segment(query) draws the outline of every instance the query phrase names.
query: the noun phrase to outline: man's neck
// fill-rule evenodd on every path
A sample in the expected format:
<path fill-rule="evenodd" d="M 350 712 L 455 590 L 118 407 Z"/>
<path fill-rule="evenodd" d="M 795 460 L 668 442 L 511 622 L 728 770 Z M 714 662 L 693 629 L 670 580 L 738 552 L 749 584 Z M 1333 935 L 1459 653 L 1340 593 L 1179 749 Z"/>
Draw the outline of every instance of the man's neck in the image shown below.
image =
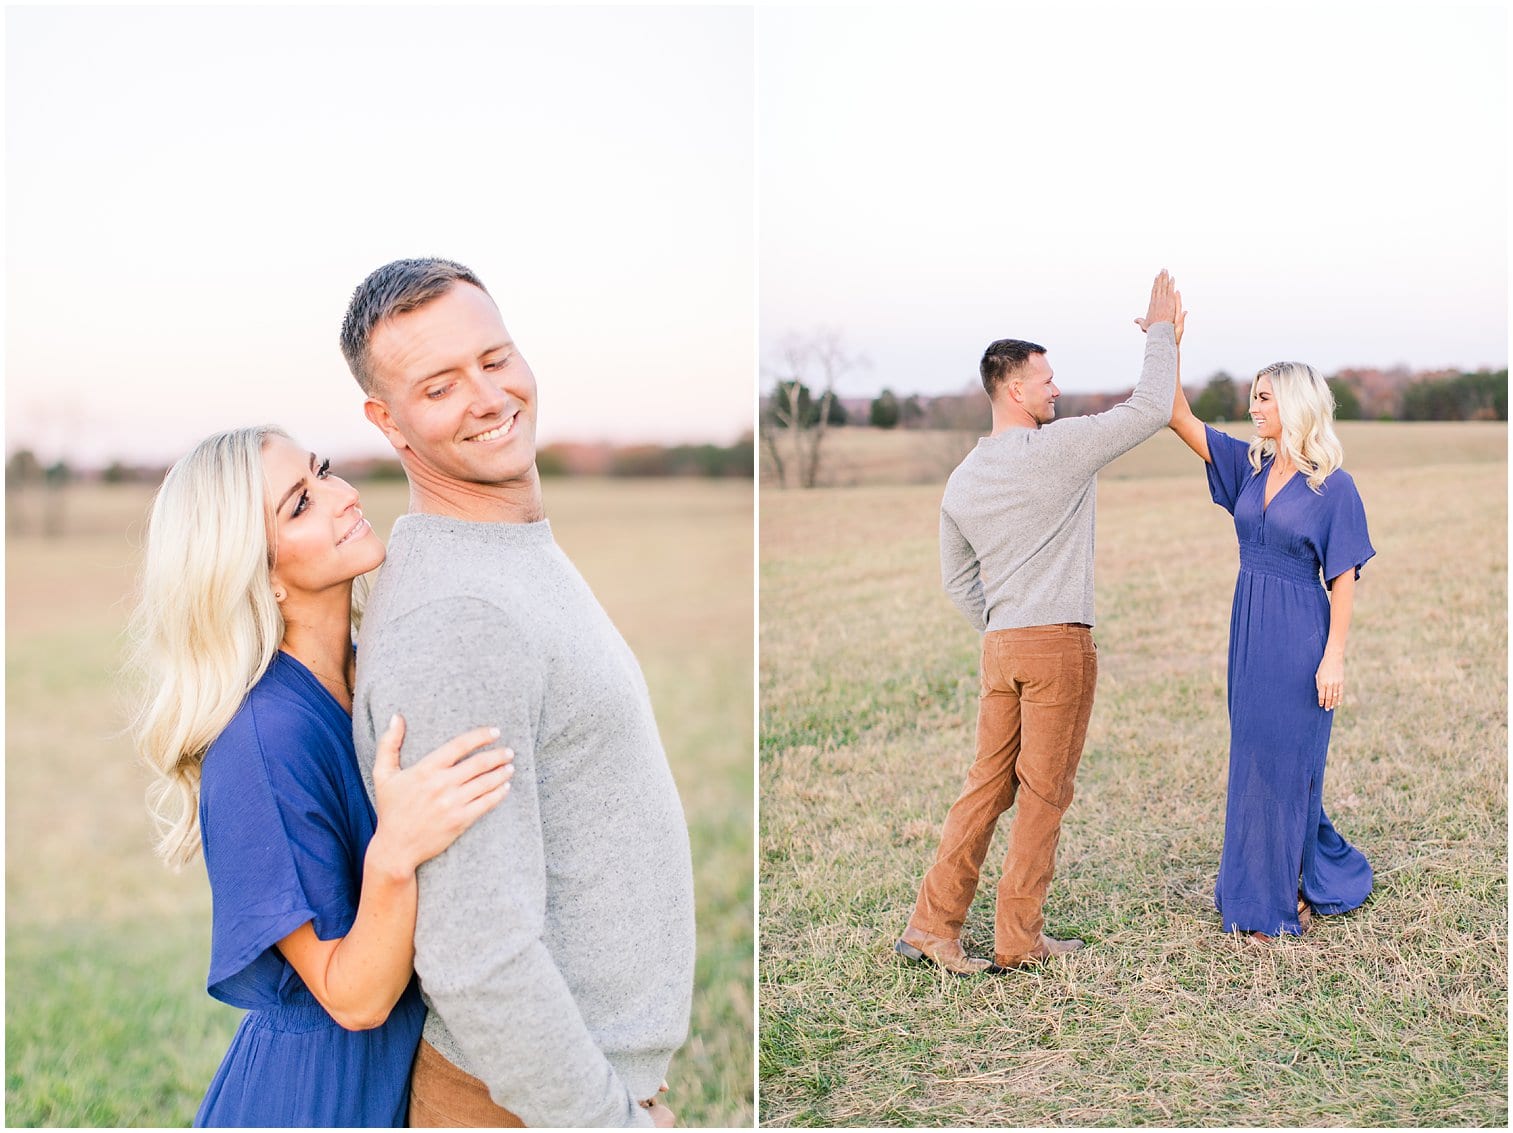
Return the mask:
<path fill-rule="evenodd" d="M 533 464 L 527 476 L 507 483 L 486 484 L 410 476 L 409 511 L 413 513 L 441 515 L 474 522 L 530 523 L 546 518 L 539 475 Z"/>
<path fill-rule="evenodd" d="M 992 413 L 992 429 L 991 436 L 996 437 L 1012 429 L 1037 429 L 1041 427 L 1040 423 L 1019 405 L 1015 403 L 1002 404 L 995 400 L 991 403 Z"/>

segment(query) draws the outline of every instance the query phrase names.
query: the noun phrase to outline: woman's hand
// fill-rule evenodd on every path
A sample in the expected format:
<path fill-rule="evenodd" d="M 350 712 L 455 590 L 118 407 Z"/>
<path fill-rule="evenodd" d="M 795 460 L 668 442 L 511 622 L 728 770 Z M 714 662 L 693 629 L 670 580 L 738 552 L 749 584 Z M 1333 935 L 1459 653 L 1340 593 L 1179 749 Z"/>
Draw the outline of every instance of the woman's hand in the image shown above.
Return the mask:
<path fill-rule="evenodd" d="M 1343 688 L 1344 664 L 1343 656 L 1326 649 L 1322 660 L 1316 672 L 1316 683 L 1319 706 L 1327 711 L 1336 708 L 1341 701 Z"/>
<path fill-rule="evenodd" d="M 441 853 L 467 828 L 505 798 L 513 772 L 513 752 L 504 748 L 477 751 L 500 736 L 498 728 L 483 727 L 458 735 L 405 770 L 400 767 L 400 752 L 405 729 L 403 718 L 396 714 L 379 740 L 373 775 L 378 823 L 373 842 L 382 844 L 384 865 L 398 875 L 412 874 L 418 865 Z"/>
<path fill-rule="evenodd" d="M 405 724 L 397 714 L 378 742 L 373 776 L 379 824 L 366 853 L 356 918 L 346 936 L 326 941 L 316 937 L 313 920 L 305 923 L 277 943 L 279 948 L 320 1004 L 341 1027 L 356 1031 L 382 1025 L 411 979 L 417 895 L 416 866 L 442 852 L 464 830 L 507 795 L 514 754 L 505 748 L 476 751 L 500 736 L 497 728 L 478 728 L 453 738 L 406 770 L 398 762 Z"/>

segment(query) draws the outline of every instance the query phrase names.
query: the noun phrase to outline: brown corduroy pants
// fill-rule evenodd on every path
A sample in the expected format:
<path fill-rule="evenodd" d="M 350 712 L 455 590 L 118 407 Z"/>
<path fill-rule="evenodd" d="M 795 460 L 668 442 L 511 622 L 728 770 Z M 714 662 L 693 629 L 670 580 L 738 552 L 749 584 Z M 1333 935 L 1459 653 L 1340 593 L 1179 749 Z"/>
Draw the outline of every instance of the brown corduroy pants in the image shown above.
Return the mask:
<path fill-rule="evenodd" d="M 427 1042 L 421 1040 L 412 1071 L 408 1123 L 410 1127 L 524 1128 L 525 1124 L 518 1116 L 494 1103 L 483 1081 L 459 1069 Z"/>
<path fill-rule="evenodd" d="M 976 755 L 961 793 L 947 815 L 935 862 L 924 877 L 910 924 L 925 933 L 957 939 L 979 882 L 980 870 L 999 817 L 1018 801 L 997 893 L 994 953 L 998 964 L 1024 961 L 1037 948 L 1043 925 L 1042 907 L 1053 873 L 1062 816 L 1073 799 L 1073 784 L 1092 709 L 1097 677 L 1097 655 L 1089 628 L 1075 623 L 992 631 L 984 634 Z"/>

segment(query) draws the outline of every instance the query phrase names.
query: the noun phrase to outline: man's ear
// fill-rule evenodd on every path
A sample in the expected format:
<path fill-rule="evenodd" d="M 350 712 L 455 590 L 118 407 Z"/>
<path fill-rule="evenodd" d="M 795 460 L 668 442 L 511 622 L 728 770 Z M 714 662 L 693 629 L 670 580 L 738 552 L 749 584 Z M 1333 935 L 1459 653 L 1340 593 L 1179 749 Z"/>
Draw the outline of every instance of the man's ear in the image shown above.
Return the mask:
<path fill-rule="evenodd" d="M 363 408 L 366 418 L 385 435 L 396 452 L 401 451 L 409 446 L 394 420 L 385 401 L 371 396 L 365 400 Z"/>

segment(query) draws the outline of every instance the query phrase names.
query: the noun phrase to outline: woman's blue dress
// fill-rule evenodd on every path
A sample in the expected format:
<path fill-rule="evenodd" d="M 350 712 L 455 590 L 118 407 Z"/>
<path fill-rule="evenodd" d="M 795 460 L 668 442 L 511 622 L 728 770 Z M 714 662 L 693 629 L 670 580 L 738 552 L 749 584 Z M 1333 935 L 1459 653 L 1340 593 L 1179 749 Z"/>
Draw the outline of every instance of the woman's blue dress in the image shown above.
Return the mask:
<path fill-rule="evenodd" d="M 248 1010 L 195 1118 L 195 1126 L 393 1127 L 406 1125 L 410 1071 L 426 1012 L 414 979 L 383 1025 L 367 1031 L 346 1031 L 327 1014 L 274 944 L 308 921 L 321 940 L 345 936 L 355 920 L 365 852 L 377 824 L 356 763 L 349 715 L 303 665 L 280 650 L 225 731 L 212 744 L 203 763 L 200 810 L 204 854 L 212 892 L 213 920 L 208 991 L 214 998 Z"/>
<path fill-rule="evenodd" d="M 1331 608 L 1322 581 L 1359 568 L 1373 556 L 1362 503 L 1351 476 L 1342 469 L 1330 474 L 1316 495 L 1299 472 L 1264 506 L 1264 487 L 1272 460 L 1264 459 L 1259 474 L 1250 468 L 1247 443 L 1207 426 L 1209 487 L 1214 501 L 1233 513 L 1241 561 L 1233 600 L 1228 663 L 1228 696 L 1231 736 L 1224 842 L 1214 898 L 1225 931 L 1258 931 L 1271 936 L 1301 933 L 1297 907 L 1299 891 L 1317 914 L 1343 913 L 1362 905 L 1372 887 L 1372 872 L 1366 858 L 1335 831 L 1322 807 L 1322 788 L 1333 713 L 1319 707 L 1315 676 L 1328 636 Z"/>

